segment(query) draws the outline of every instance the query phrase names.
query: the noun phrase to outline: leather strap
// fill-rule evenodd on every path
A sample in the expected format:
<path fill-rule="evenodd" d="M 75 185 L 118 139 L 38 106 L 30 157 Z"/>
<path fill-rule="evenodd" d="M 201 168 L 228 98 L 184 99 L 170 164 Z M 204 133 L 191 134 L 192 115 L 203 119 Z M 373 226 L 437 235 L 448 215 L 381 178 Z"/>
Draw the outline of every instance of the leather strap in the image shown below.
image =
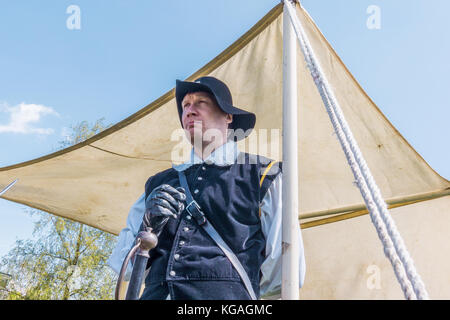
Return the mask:
<path fill-rule="evenodd" d="M 255 293 L 252 286 L 249 278 L 244 268 L 241 263 L 237 257 L 231 249 L 225 242 L 220 235 L 208 220 L 198 204 L 193 198 L 188 185 L 186 177 L 183 171 L 178 171 L 181 187 L 185 188 L 186 196 L 186 204 L 187 202 L 186 210 L 196 221 L 208 234 L 215 242 L 224 253 L 230 261 L 240 276 L 252 300 L 257 300 Z"/>

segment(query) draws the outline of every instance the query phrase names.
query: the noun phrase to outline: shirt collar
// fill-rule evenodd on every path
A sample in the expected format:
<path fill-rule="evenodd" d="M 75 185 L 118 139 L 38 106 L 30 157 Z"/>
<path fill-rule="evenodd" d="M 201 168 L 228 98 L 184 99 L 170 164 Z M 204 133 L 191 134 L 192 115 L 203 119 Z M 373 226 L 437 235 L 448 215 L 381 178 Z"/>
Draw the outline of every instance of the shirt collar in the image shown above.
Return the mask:
<path fill-rule="evenodd" d="M 202 159 L 195 153 L 193 148 L 191 149 L 190 160 L 187 161 L 179 165 L 175 165 L 171 166 L 178 171 L 183 171 L 195 164 L 199 164 L 203 163 L 210 164 L 214 164 L 220 166 L 224 166 L 234 164 L 240 152 L 235 141 L 228 141 L 228 142 L 215 149 L 206 159 Z"/>

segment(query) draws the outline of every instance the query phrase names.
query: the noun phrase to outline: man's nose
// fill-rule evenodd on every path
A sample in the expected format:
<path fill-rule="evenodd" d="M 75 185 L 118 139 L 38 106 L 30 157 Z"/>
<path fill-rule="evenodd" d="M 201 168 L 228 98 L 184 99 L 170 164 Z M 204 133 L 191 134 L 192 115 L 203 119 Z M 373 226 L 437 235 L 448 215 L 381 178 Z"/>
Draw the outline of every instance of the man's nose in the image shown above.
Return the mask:
<path fill-rule="evenodd" d="M 184 111 L 186 115 L 186 117 L 188 117 L 192 115 L 196 115 L 196 109 L 194 105 L 192 104 L 188 106 L 187 106 Z"/>

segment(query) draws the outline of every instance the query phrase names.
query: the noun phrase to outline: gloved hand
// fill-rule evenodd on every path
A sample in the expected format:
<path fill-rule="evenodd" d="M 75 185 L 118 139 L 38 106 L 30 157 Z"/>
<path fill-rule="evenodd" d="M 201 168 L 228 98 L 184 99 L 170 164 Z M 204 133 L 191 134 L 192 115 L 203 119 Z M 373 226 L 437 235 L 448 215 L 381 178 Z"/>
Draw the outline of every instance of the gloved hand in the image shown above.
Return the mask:
<path fill-rule="evenodd" d="M 186 199 L 185 191 L 182 187 L 174 188 L 167 184 L 162 184 L 154 189 L 149 195 L 146 200 L 146 211 L 143 218 L 143 226 L 152 228 L 152 232 L 158 236 L 159 236 L 163 228 L 171 217 L 176 219 L 184 209 L 184 202 Z"/>

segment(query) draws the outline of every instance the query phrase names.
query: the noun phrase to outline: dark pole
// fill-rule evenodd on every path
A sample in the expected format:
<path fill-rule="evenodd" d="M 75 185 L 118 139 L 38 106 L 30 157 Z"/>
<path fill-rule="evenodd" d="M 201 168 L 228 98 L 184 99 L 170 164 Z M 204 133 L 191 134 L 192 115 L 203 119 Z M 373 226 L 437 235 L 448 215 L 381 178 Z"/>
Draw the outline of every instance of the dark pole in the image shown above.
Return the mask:
<path fill-rule="evenodd" d="M 138 300 L 140 292 L 148 259 L 149 259 L 149 251 L 156 246 L 158 241 L 157 236 L 153 233 L 151 228 L 148 228 L 144 231 L 140 231 L 137 237 L 140 241 L 139 249 L 138 249 L 134 263 L 132 273 L 126 295 L 126 300 Z"/>
<path fill-rule="evenodd" d="M 126 295 L 126 300 L 138 300 L 141 286 L 142 284 L 146 267 L 149 256 L 149 251 L 156 246 L 158 241 L 157 236 L 153 233 L 151 228 L 145 228 L 145 230 L 138 233 L 135 246 L 129 251 L 122 265 L 117 282 L 115 293 L 115 299 L 119 301 L 119 294 L 123 279 L 129 260 L 136 254 L 135 260 L 132 273 Z"/>

